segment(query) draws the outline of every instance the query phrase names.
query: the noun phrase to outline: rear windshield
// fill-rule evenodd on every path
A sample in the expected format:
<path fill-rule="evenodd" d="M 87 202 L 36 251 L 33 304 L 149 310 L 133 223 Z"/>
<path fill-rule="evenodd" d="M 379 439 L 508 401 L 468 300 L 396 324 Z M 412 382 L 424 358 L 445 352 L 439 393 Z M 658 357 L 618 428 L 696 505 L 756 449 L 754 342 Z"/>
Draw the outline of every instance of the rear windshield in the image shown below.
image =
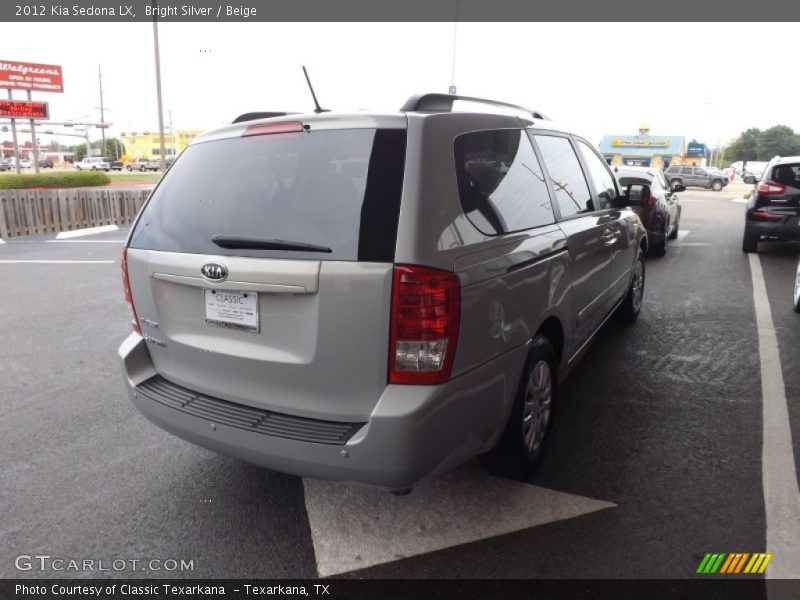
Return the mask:
<path fill-rule="evenodd" d="M 771 177 L 772 181 L 791 187 L 800 187 L 800 163 L 794 163 L 792 164 L 785 164 L 777 165 L 773 168 Z"/>
<path fill-rule="evenodd" d="M 406 130 L 368 129 L 348 129 L 265 135 L 212 141 L 189 146 L 175 162 L 149 200 L 132 234 L 130 246 L 136 248 L 187 253 L 326 260 L 393 262 L 404 167 Z M 223 248 L 211 241 L 216 236 L 232 236 L 306 244 L 330 249 L 329 253 L 279 249 Z"/>
<path fill-rule="evenodd" d="M 625 187 L 636 184 L 643 185 L 652 185 L 652 178 L 645 175 L 639 176 L 622 176 L 618 177 L 619 182 L 622 187 Z"/>

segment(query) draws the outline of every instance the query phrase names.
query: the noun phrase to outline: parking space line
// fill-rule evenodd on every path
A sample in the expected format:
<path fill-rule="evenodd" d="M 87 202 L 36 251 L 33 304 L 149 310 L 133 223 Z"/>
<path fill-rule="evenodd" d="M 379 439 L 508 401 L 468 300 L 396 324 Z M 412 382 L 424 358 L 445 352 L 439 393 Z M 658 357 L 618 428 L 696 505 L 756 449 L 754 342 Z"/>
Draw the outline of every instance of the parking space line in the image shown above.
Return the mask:
<path fill-rule="evenodd" d="M 31 259 L 29 260 L 0 260 L 0 264 L 112 264 L 116 261 L 110 260 L 39 260 Z"/>
<path fill-rule="evenodd" d="M 489 475 L 473 461 L 439 477 L 421 484 L 406 496 L 395 496 L 383 491 L 304 478 L 305 502 L 319 577 L 330 576 L 481 540 L 579 516 L 617 506 L 612 503 L 558 491 Z"/>
<path fill-rule="evenodd" d="M 126 240 L 123 239 L 119 240 L 96 240 L 74 239 L 53 239 L 51 240 L 46 240 L 45 243 L 111 243 L 120 244 L 125 243 Z"/>
<path fill-rule="evenodd" d="M 682 242 L 688 235 L 690 232 L 690 230 L 679 230 L 677 239 L 678 243 Z"/>
<path fill-rule="evenodd" d="M 774 555 L 767 577 L 775 579 L 800 578 L 800 491 L 798 485 L 786 397 L 778 344 L 759 256 L 754 253 L 749 255 L 758 335 L 761 378 L 763 421 L 762 471 L 766 518 L 766 551 Z"/>
<path fill-rule="evenodd" d="M 69 231 L 61 232 L 56 235 L 56 240 L 66 239 L 114 231 L 120 228 L 116 225 L 105 225 L 107 226 L 102 226 L 86 228 Z"/>

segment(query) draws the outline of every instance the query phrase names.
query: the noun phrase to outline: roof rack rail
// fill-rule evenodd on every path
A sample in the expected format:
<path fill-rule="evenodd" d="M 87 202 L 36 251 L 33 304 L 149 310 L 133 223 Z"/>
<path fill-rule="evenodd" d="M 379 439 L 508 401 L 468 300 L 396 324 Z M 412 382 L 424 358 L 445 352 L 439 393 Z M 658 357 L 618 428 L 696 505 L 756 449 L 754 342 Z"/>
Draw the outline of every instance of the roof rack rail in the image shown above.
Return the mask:
<path fill-rule="evenodd" d="M 472 102 L 494 106 L 516 109 L 527 114 L 536 119 L 549 120 L 551 119 L 539 111 L 529 109 L 521 106 L 503 102 L 475 97 L 463 96 L 440 93 L 426 93 L 411 96 L 400 109 L 403 112 L 409 112 L 413 111 L 422 112 L 452 112 L 453 104 L 456 100 Z"/>
<path fill-rule="evenodd" d="M 240 115 L 233 120 L 231 124 L 252 120 L 276 117 L 285 116 L 299 113 L 283 112 L 248 112 Z"/>

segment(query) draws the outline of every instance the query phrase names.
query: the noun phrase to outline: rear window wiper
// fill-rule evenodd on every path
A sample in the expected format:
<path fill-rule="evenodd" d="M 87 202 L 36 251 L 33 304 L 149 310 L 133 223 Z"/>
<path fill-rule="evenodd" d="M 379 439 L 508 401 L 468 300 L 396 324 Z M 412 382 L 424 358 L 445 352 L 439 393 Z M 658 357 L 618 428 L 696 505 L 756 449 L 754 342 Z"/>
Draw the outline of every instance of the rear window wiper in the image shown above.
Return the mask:
<path fill-rule="evenodd" d="M 331 253 L 332 249 L 328 247 L 314 244 L 276 239 L 247 236 L 229 235 L 218 234 L 213 236 L 211 241 L 218 246 L 229 249 L 254 249 L 277 250 L 290 250 L 308 252 Z"/>

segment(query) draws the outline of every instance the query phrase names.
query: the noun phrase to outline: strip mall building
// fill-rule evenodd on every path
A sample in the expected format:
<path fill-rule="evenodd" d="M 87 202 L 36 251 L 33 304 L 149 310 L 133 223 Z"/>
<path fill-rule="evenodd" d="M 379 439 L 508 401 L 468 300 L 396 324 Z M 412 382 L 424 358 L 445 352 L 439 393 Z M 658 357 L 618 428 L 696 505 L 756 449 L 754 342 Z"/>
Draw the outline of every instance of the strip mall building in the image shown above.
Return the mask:
<path fill-rule="evenodd" d="M 693 140 L 687 145 L 684 136 L 669 136 L 651 135 L 648 125 L 641 125 L 638 135 L 608 135 L 603 137 L 599 146 L 599 151 L 610 165 L 648 166 L 661 169 L 672 165 L 701 165 L 708 153 L 706 146 Z"/>
<path fill-rule="evenodd" d="M 123 131 L 120 135 L 125 145 L 125 154 L 132 159 L 143 158 L 160 159 L 160 138 L 159 133 L 146 132 L 141 133 L 135 132 L 127 133 Z M 183 151 L 192 139 L 202 132 L 198 129 L 176 130 L 174 136 L 170 133 L 165 133 L 165 151 L 167 156 L 176 156 Z"/>

